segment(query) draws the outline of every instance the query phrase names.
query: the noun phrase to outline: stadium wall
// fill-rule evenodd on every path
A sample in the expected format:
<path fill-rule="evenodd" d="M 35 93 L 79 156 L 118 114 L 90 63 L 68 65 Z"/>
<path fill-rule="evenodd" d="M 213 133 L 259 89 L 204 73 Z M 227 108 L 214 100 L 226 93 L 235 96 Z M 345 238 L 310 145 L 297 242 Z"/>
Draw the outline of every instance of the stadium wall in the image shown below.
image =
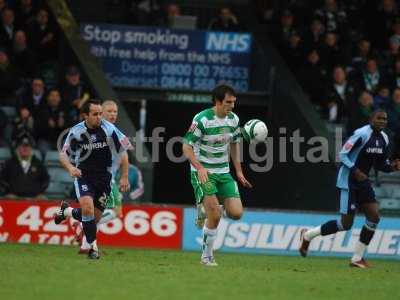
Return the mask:
<path fill-rule="evenodd" d="M 150 205 L 125 205 L 123 209 L 123 217 L 102 225 L 99 230 L 99 244 L 109 246 L 144 248 L 171 249 L 193 251 L 200 251 L 201 231 L 195 227 L 194 221 L 196 211 L 192 208 L 172 206 Z M 226 252 L 277 255 L 298 255 L 300 229 L 315 226 L 329 219 L 336 218 L 336 215 L 299 212 L 263 211 L 246 210 L 242 219 L 235 222 L 225 219 L 221 220 L 215 246 L 219 251 Z M 58 208 L 54 201 L 29 201 L 1 200 L 0 205 L 0 242 L 67 245 L 75 245 L 75 228 L 72 220 L 63 224 L 55 225 L 53 221 L 53 215 Z M 339 257 L 350 256 L 358 239 L 361 227 L 365 223 L 363 218 L 357 217 L 351 231 L 314 239 L 310 246 L 311 255 Z M 400 218 L 390 217 L 383 217 L 378 229 L 368 249 L 369 257 L 392 259 L 400 259 Z"/>

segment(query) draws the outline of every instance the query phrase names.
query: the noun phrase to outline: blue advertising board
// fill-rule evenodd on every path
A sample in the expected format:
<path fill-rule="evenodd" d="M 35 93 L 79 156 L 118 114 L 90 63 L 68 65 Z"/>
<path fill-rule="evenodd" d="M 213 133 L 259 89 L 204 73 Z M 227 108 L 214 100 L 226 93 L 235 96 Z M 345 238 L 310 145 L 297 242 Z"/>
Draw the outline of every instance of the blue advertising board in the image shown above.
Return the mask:
<path fill-rule="evenodd" d="M 237 221 L 222 219 L 219 225 L 217 238 L 215 242 L 215 249 L 228 252 L 255 253 L 289 255 L 297 255 L 300 242 L 300 229 L 319 225 L 331 219 L 337 219 L 337 215 L 303 213 L 269 212 L 250 211 L 246 210 L 241 220 Z M 363 217 L 357 217 L 351 230 L 347 232 L 340 232 L 334 235 L 315 238 L 310 245 L 310 255 L 327 256 L 352 256 L 355 244 L 359 237 L 360 231 L 365 221 Z M 367 252 L 368 257 L 374 257 L 400 259 L 400 218 L 382 217 L 381 221 Z M 185 208 L 184 213 L 183 250 L 193 250 L 200 251 L 202 239 L 202 232 L 194 225 L 196 210 L 191 208 Z"/>
<path fill-rule="evenodd" d="M 175 30 L 166 28 L 150 27 L 138 27 L 95 23 L 81 24 L 81 35 L 89 44 L 91 53 L 100 59 L 103 69 L 113 86 L 120 87 L 134 87 L 193 90 L 198 91 L 210 91 L 219 83 L 227 83 L 233 86 L 237 91 L 244 92 L 249 91 L 249 76 L 250 58 L 252 43 L 252 36 L 248 33 L 217 32 L 190 30 Z"/>

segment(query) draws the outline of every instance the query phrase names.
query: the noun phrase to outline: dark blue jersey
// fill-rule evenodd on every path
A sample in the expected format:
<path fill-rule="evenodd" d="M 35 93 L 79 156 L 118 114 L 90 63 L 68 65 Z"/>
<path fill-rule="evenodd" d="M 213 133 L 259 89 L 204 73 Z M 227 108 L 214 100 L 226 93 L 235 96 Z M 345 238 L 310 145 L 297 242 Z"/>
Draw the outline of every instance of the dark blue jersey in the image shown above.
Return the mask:
<path fill-rule="evenodd" d="M 82 175 L 100 175 L 108 173 L 111 174 L 112 168 L 112 162 L 114 158 L 127 149 L 131 148 L 131 145 L 127 137 L 123 134 L 111 123 L 102 119 L 101 124 L 98 128 L 92 129 L 88 128 L 85 122 L 80 123 L 71 128 L 67 137 L 63 148 L 63 152 L 68 154 L 75 166 L 82 170 Z"/>
<path fill-rule="evenodd" d="M 351 171 L 357 168 L 367 175 L 368 175 L 372 167 L 379 171 L 389 172 L 393 171 L 388 158 L 388 149 L 389 141 L 387 136 L 383 131 L 379 132 L 374 132 L 370 125 L 367 125 L 356 130 L 352 136 L 347 140 L 340 153 L 341 167 L 339 171 L 337 182 L 337 187 L 347 189 L 349 188 L 349 184 L 352 181 L 351 176 Z"/>

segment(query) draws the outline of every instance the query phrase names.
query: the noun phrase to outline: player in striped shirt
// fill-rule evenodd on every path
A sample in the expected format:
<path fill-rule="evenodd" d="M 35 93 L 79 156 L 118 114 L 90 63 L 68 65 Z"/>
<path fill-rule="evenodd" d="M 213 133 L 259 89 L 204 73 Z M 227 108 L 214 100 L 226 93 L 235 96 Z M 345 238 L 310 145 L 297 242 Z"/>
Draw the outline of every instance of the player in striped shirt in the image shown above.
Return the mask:
<path fill-rule="evenodd" d="M 212 91 L 213 107 L 202 111 L 195 116 L 192 123 L 183 140 L 183 152 L 190 162 L 191 166 L 191 180 L 197 204 L 203 206 L 206 214 L 206 221 L 203 228 L 203 241 L 201 263 L 207 266 L 216 266 L 213 253 L 213 245 L 217 235 L 217 227 L 221 217 L 220 202 L 224 206 L 227 216 L 232 219 L 237 220 L 241 218 L 243 212 L 243 208 L 237 184 L 230 174 L 229 162 L 231 157 L 238 181 L 245 187 L 252 187 L 243 174 L 240 161 L 239 143 L 241 135 L 239 125 L 239 118 L 232 112 L 236 101 L 235 91 L 227 85 L 219 85 Z"/>

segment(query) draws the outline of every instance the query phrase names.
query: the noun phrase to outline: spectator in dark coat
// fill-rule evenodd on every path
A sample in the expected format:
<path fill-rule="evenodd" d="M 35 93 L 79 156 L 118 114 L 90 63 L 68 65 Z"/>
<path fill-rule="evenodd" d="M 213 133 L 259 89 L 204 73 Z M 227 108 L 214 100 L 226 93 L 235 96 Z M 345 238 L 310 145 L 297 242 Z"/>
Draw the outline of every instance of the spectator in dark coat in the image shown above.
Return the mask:
<path fill-rule="evenodd" d="M 323 44 L 320 51 L 321 55 L 321 61 L 327 69 L 327 72 L 330 73 L 332 72 L 334 66 L 341 64 L 345 65 L 346 61 L 345 55 L 338 44 L 338 38 L 336 33 L 332 32 L 327 32 L 325 36 Z"/>
<path fill-rule="evenodd" d="M 6 140 L 4 132 L 8 122 L 8 118 L 7 116 L 0 107 L 0 145 L 1 147 L 6 145 Z"/>
<path fill-rule="evenodd" d="M 232 32 L 238 31 L 241 29 L 237 18 L 233 13 L 229 7 L 225 7 L 221 8 L 219 16 L 210 22 L 209 26 L 209 30 L 220 31 L 227 31 L 229 32 L 234 31 Z"/>
<path fill-rule="evenodd" d="M 390 70 L 390 73 L 388 83 L 392 91 L 393 90 L 396 88 L 400 88 L 400 57 L 397 57 L 393 65 L 392 70 Z"/>
<path fill-rule="evenodd" d="M 57 48 L 57 42 L 56 40 L 57 36 L 56 29 L 49 22 L 49 16 L 48 12 L 44 9 L 40 9 L 37 14 L 35 19 L 32 23 L 30 27 L 28 35 L 30 44 L 37 55 L 39 62 L 43 62 L 55 59 L 58 53 Z"/>
<path fill-rule="evenodd" d="M 22 133 L 26 133 L 32 136 L 33 136 L 34 132 L 34 119 L 30 112 L 27 108 L 22 107 L 17 111 L 17 115 L 14 120 L 13 124 L 12 135 L 12 139 L 14 140 Z"/>
<path fill-rule="evenodd" d="M 373 107 L 373 96 L 367 91 L 363 91 L 360 95 L 358 101 L 358 105 L 355 109 L 355 110 L 351 112 L 348 124 L 348 132 L 355 132 L 353 131 L 367 124 L 368 124 L 374 108 Z"/>
<path fill-rule="evenodd" d="M 4 49 L 0 49 L 0 105 L 15 105 L 15 93 L 19 85 L 19 79 L 17 70 L 11 63 L 9 59 L 8 55 Z"/>
<path fill-rule="evenodd" d="M 128 24 L 142 25 L 149 26 L 149 25 L 158 26 L 162 24 L 163 14 L 163 0 L 140 0 L 138 1 L 132 1 L 130 11 L 129 18 L 127 21 Z"/>
<path fill-rule="evenodd" d="M 28 91 L 21 96 L 19 102 L 18 106 L 19 108 L 24 107 L 28 109 L 33 117 L 35 117 L 41 106 L 45 105 L 45 86 L 44 81 L 40 78 L 36 78 L 32 80 L 31 87 Z"/>
<path fill-rule="evenodd" d="M 353 110 L 356 103 L 357 90 L 355 86 L 347 79 L 347 74 L 343 66 L 336 66 L 333 70 L 332 79 L 327 88 L 325 99 L 327 103 L 327 108 L 328 120 L 331 122 L 340 123 L 343 119 L 343 118 L 348 116 L 349 111 Z"/>
<path fill-rule="evenodd" d="M 400 127 L 398 127 L 394 134 L 393 143 L 393 150 L 392 155 L 391 155 L 393 159 L 400 158 Z"/>
<path fill-rule="evenodd" d="M 81 81 L 80 73 L 79 69 L 75 66 L 70 66 L 67 71 L 66 76 L 66 84 L 62 87 L 61 94 L 65 107 L 65 109 L 68 113 L 68 118 L 72 123 L 79 122 L 79 111 L 84 102 L 88 100 L 90 97 L 89 91 L 86 87 Z"/>
<path fill-rule="evenodd" d="M 165 11 L 166 9 L 165 17 L 163 18 L 162 25 L 166 27 L 170 27 L 173 25 L 175 17 L 177 17 L 181 15 L 181 10 L 179 5 L 174 3 L 171 3 L 167 5 Z"/>
<path fill-rule="evenodd" d="M 385 85 L 382 85 L 377 88 L 377 92 L 375 96 L 374 97 L 374 108 L 377 109 L 384 109 L 389 105 L 391 101 L 390 96 L 390 91 L 389 87 Z"/>
<path fill-rule="evenodd" d="M 20 27 L 25 28 L 30 25 L 33 21 L 35 17 L 36 12 L 32 2 L 32 0 L 20 0 L 16 10 L 16 22 Z"/>
<path fill-rule="evenodd" d="M 393 23 L 399 12 L 396 4 L 394 0 L 380 0 L 377 8 L 371 9 L 369 14 L 365 19 L 369 20 L 366 24 L 366 28 L 373 43 L 373 47 L 380 49 L 384 49 L 390 36 Z M 376 1 L 371 1 L 369 2 L 373 3 Z"/>
<path fill-rule="evenodd" d="M 391 38 L 388 42 L 388 49 L 384 51 L 383 52 L 381 58 L 381 64 L 382 68 L 387 70 L 391 68 L 394 64 L 396 60 L 400 53 L 399 48 L 400 50 L 400 45 L 399 41 L 392 39 Z"/>
<path fill-rule="evenodd" d="M 305 92 L 310 98 L 311 102 L 320 107 L 323 107 L 323 99 L 325 88 L 326 73 L 325 69 L 321 67 L 319 54 L 317 50 L 313 49 L 307 54 L 306 63 L 304 67 L 297 73 L 297 77 Z"/>
<path fill-rule="evenodd" d="M 0 184 L 5 192 L 9 194 L 8 197 L 40 197 L 45 191 L 49 184 L 49 175 L 46 168 L 40 161 L 40 160 L 33 155 L 33 140 L 26 134 L 18 136 L 16 143 L 15 157 L 12 158 L 6 161 L 4 167 L 1 171 L 0 176 Z"/>
<path fill-rule="evenodd" d="M 356 53 L 354 54 L 352 59 L 351 62 L 351 67 L 354 71 L 355 72 L 361 72 L 365 67 L 368 58 L 371 54 L 371 44 L 369 40 L 364 38 L 360 39 L 357 45 Z"/>
<path fill-rule="evenodd" d="M 295 29 L 294 21 L 294 17 L 291 11 L 287 10 L 285 10 L 282 14 L 280 18 L 280 24 L 279 24 L 277 29 L 272 34 L 272 38 L 275 43 L 280 50 L 281 50 L 288 45 L 290 37 L 295 33 L 298 33 L 296 27 Z"/>
<path fill-rule="evenodd" d="M 336 0 L 325 0 L 324 6 L 322 8 L 315 11 L 315 16 L 322 20 L 322 22 L 327 32 L 338 32 L 344 38 L 347 33 L 347 15 L 345 11 L 339 8 Z"/>
<path fill-rule="evenodd" d="M 28 79 L 34 78 L 38 72 L 38 67 L 36 57 L 32 50 L 28 46 L 27 42 L 27 38 L 25 32 L 21 30 L 19 30 L 15 33 L 14 38 L 12 52 L 12 61 L 19 71 L 22 77 Z"/>
<path fill-rule="evenodd" d="M 59 91 L 55 89 L 53 89 L 48 92 L 47 97 L 47 103 L 43 106 L 39 112 L 35 121 L 35 134 L 38 145 L 38 148 L 41 152 L 43 157 L 45 157 L 46 152 L 51 149 L 56 149 L 57 140 L 62 131 L 67 128 L 68 124 L 66 118 L 66 114 L 63 106 L 61 102 L 61 99 Z"/>
<path fill-rule="evenodd" d="M 13 10 L 6 8 L 1 13 L 1 17 L 2 21 L 0 27 L 0 45 L 7 48 L 7 49 L 11 49 L 14 36 L 14 35 L 18 28 L 17 27 L 14 22 L 15 18 L 15 16 Z"/>
<path fill-rule="evenodd" d="M 0 14 L 6 7 L 7 9 L 7 4 L 6 0 L 0 0 Z"/>
<path fill-rule="evenodd" d="M 374 57 L 368 57 L 366 65 L 362 72 L 358 74 L 357 81 L 358 86 L 361 90 L 365 90 L 371 93 L 376 93 L 377 91 L 378 86 L 385 84 L 385 78 L 383 72 L 380 71 L 378 67 L 377 59 Z"/>
<path fill-rule="evenodd" d="M 400 88 L 396 88 L 393 92 L 392 98 L 392 102 L 390 104 L 387 108 L 388 120 L 388 128 L 394 133 L 399 131 L 400 129 Z"/>
<path fill-rule="evenodd" d="M 289 38 L 287 45 L 283 45 L 283 47 L 281 50 L 281 54 L 287 63 L 292 72 L 296 72 L 303 64 L 304 54 L 304 50 L 302 46 L 301 36 L 297 33 L 295 31 Z"/>
<path fill-rule="evenodd" d="M 322 43 L 323 45 L 325 29 L 320 19 L 316 18 L 314 19 L 313 19 L 309 29 L 305 31 L 304 36 L 304 45 L 306 49 L 321 49 Z"/>
<path fill-rule="evenodd" d="M 400 18 L 396 17 L 398 18 L 394 19 L 392 26 L 392 29 L 393 35 L 391 35 L 390 40 L 397 44 L 400 44 Z"/>

